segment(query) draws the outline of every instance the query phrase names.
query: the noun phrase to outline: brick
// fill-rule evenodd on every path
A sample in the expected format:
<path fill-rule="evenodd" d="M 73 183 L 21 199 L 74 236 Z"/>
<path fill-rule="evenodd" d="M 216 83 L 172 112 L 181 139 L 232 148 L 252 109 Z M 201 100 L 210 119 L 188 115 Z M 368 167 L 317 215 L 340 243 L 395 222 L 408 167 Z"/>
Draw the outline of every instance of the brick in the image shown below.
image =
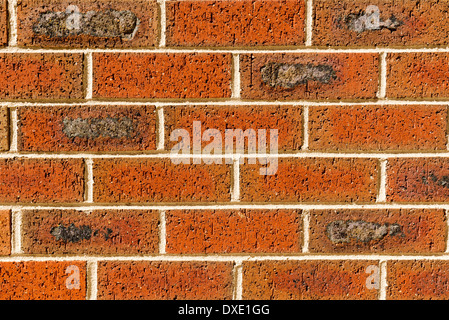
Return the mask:
<path fill-rule="evenodd" d="M 83 184 L 84 170 L 83 161 L 80 159 L 71 159 L 67 160 L 57 159 L 0 159 L 0 202 L 7 203 L 56 203 L 79 202 L 83 201 L 84 188 Z"/>
<path fill-rule="evenodd" d="M 83 55 L 76 53 L 2 53 L 0 56 L 0 98 L 4 100 L 25 100 L 29 99 L 38 100 L 53 100 L 82 99 L 84 94 L 83 91 Z"/>
<path fill-rule="evenodd" d="M 262 53 L 257 54 L 242 54 L 240 58 L 241 94 L 242 99 L 295 100 L 307 99 L 314 100 L 340 100 L 375 99 L 378 89 L 378 54 L 366 53 L 300 53 L 296 54 L 280 53 Z"/>
<path fill-rule="evenodd" d="M 371 266 L 379 266 L 377 261 L 328 261 L 322 260 L 320 261 L 257 261 L 243 262 L 243 300 L 318 300 L 372 300 L 377 298 L 378 290 L 366 286 L 367 279 L 370 275 L 366 270 Z"/>
<path fill-rule="evenodd" d="M 135 210 L 96 210 L 90 213 L 73 210 L 58 210 L 27 210 L 23 212 L 22 221 L 22 251 L 27 254 L 96 254 L 100 255 L 113 254 L 127 255 L 132 254 L 146 254 L 157 253 L 159 240 L 158 231 L 159 216 L 157 211 Z"/>
<path fill-rule="evenodd" d="M 392 105 L 388 106 L 318 106 L 309 108 L 309 150 L 354 152 L 359 151 L 425 151 L 446 150 L 447 108 L 442 106 L 399 106 Z"/>
<path fill-rule="evenodd" d="M 93 86 L 93 97 L 116 99 L 124 98 L 145 99 L 170 99 L 193 98 L 226 98 L 231 96 L 231 62 L 232 58 L 231 54 L 205 53 L 173 53 L 169 54 L 161 53 L 99 53 L 93 55 L 93 67 L 94 71 Z"/>
<path fill-rule="evenodd" d="M 156 150 L 156 115 L 154 106 L 72 106 L 68 107 L 58 106 L 47 106 L 43 107 L 19 107 L 17 112 L 18 118 L 18 151 L 37 151 L 41 152 L 82 151 L 139 151 Z"/>
<path fill-rule="evenodd" d="M 98 263 L 98 299 L 103 300 L 176 300 L 230 300 L 232 296 L 232 284 L 233 278 L 232 274 L 233 264 L 228 262 L 140 262 L 124 261 L 120 262 L 110 261 Z"/>
<path fill-rule="evenodd" d="M 103 0 L 99 1 L 95 0 L 20 0 L 17 7 L 17 42 L 19 46 L 32 47 L 79 47 L 108 48 L 151 47 L 157 45 L 158 31 L 158 9 L 156 1 L 148 0 L 120 0 L 112 2 Z"/>
<path fill-rule="evenodd" d="M 235 1 L 223 0 L 217 1 L 168 1 L 166 5 L 167 17 L 167 45 L 172 46 L 252 46 L 277 45 L 287 46 L 292 45 L 304 45 L 305 37 L 305 0 L 247 0 Z"/>
<path fill-rule="evenodd" d="M 423 2 L 418 0 L 358 0 L 352 1 L 330 0 L 319 0 L 314 2 L 315 7 L 313 44 L 320 46 L 412 46 L 447 45 L 449 41 L 448 33 L 449 27 L 446 22 L 447 16 L 447 1 L 432 0 Z M 363 24 L 363 18 L 374 18 L 376 10 L 379 14 L 379 24 Z M 375 6 L 372 11 L 368 6 Z"/>
<path fill-rule="evenodd" d="M 449 161 L 445 158 L 401 158 L 388 160 L 387 169 L 387 200 L 390 202 L 448 202 L 449 198 Z"/>
<path fill-rule="evenodd" d="M 0 0 L 0 47 L 4 47 L 8 45 L 8 23 L 9 25 L 8 16 L 8 1 L 6 0 Z"/>
<path fill-rule="evenodd" d="M 0 151 L 8 151 L 9 149 L 9 112 L 7 107 L 0 107 Z"/>
<path fill-rule="evenodd" d="M 160 202 L 217 202 L 230 200 L 230 169 L 228 165 L 210 164 L 174 164 L 171 160 L 151 159 L 99 159 L 94 161 L 93 169 L 95 185 L 94 192 L 94 202 L 119 203 Z"/>
<path fill-rule="evenodd" d="M 346 253 L 358 254 L 363 253 L 402 254 L 409 253 L 444 253 L 446 245 L 447 224 L 444 210 L 408 210 L 404 209 L 378 210 L 349 210 L 311 210 L 309 241 L 309 252 L 314 253 L 327 253 L 331 254 Z"/>
<path fill-rule="evenodd" d="M 10 255 L 11 253 L 11 214 L 10 210 L 1 210 L 0 213 L 0 255 Z"/>
<path fill-rule="evenodd" d="M 183 129 L 188 131 L 191 137 L 190 144 L 190 148 L 193 153 L 193 122 L 197 121 L 201 122 L 201 132 L 202 138 L 205 130 L 214 129 L 219 130 L 222 137 L 222 153 L 225 153 L 225 142 L 226 130 L 231 130 L 240 129 L 244 132 L 249 129 L 255 130 L 257 141 L 260 141 L 259 129 L 266 129 L 266 153 L 270 152 L 270 129 L 274 129 L 278 130 L 278 152 L 300 151 L 303 139 L 302 108 L 293 106 L 208 106 L 199 105 L 195 106 L 180 106 L 164 108 L 165 116 L 165 133 L 166 149 L 171 150 L 179 141 L 170 141 L 170 136 L 175 129 Z M 202 150 L 212 141 L 202 141 Z M 245 138 L 245 151 L 248 151 L 248 142 Z"/>
<path fill-rule="evenodd" d="M 302 252 L 302 229 L 301 212 L 294 210 L 171 210 L 166 212 L 167 253 L 194 254 L 227 253 L 297 253 Z"/>
<path fill-rule="evenodd" d="M 2 280 L 2 289 L 0 292 L 0 300 L 86 300 L 86 263 L 78 261 L 28 261 L 26 262 L 0 262 L 0 277 Z M 78 273 L 79 287 L 74 286 Z"/>
<path fill-rule="evenodd" d="M 298 158 L 294 159 L 278 158 L 277 171 L 275 175 L 260 175 L 261 164 L 246 164 L 241 167 L 241 200 L 251 202 L 372 202 L 376 200 L 376 195 L 378 174 L 377 161 L 368 159 L 324 158 Z M 271 166 L 275 166 L 272 162 Z"/>
<path fill-rule="evenodd" d="M 419 99 L 434 98 L 436 99 L 449 97 L 449 83 L 447 80 L 447 75 L 449 71 L 449 54 L 441 52 L 433 53 L 426 52 L 416 53 L 389 53 L 387 56 L 387 82 L 386 95 L 390 98 L 414 98 Z"/>
<path fill-rule="evenodd" d="M 407 260 L 403 261 L 388 261 L 387 266 L 387 300 L 447 300 L 449 297 L 449 263 L 446 261 L 430 261 Z"/>

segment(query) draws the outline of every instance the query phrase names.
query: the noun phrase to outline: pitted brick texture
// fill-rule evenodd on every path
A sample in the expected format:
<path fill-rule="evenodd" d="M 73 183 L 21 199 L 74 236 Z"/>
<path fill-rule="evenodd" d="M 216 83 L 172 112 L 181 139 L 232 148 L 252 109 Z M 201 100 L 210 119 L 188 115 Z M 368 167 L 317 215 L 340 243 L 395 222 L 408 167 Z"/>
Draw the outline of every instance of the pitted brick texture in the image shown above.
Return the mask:
<path fill-rule="evenodd" d="M 9 118 L 9 112 L 7 107 L 0 107 L 0 151 L 7 151 L 9 148 L 10 132 L 9 127 L 10 123 Z"/>
<path fill-rule="evenodd" d="M 1 210 L 0 213 L 0 255 L 9 255 L 11 252 L 11 212 L 8 210 Z"/>

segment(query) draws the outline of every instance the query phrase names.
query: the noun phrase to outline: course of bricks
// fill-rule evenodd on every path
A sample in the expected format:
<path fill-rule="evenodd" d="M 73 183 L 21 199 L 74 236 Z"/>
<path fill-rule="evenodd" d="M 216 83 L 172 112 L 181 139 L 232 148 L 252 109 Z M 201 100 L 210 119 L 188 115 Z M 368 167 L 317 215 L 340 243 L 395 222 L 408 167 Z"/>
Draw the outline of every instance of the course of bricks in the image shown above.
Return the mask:
<path fill-rule="evenodd" d="M 0 299 L 449 299 L 449 249 L 448 242 L 449 170 L 448 115 L 449 85 L 449 0 L 0 0 Z M 213 155 L 224 163 L 208 163 L 200 155 L 173 155 L 170 133 L 182 128 L 194 136 L 193 122 L 201 121 L 201 133 L 208 129 L 278 129 L 278 166 L 275 175 L 260 175 L 261 164 L 250 160 L 267 157 L 248 151 Z"/>

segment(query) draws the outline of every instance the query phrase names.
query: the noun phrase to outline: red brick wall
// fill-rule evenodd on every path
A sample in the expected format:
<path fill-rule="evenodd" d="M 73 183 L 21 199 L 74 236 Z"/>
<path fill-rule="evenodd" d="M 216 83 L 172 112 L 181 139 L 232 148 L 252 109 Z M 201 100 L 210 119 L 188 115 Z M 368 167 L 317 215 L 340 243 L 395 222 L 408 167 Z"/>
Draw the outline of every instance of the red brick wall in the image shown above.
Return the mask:
<path fill-rule="evenodd" d="M 447 299 L 449 295 L 448 231 L 449 187 L 448 114 L 449 86 L 449 0 L 0 0 L 0 284 L 0 299 Z M 278 140 L 277 148 L 257 154 L 249 143 L 226 151 L 223 142 L 211 157 L 197 155 L 213 140 L 204 135 L 242 129 L 260 136 L 262 130 L 273 130 L 265 138 Z M 186 154 L 172 152 L 180 140 L 171 138 L 176 129 L 182 129 L 191 148 Z M 271 164 L 276 169 L 268 175 L 261 168 Z"/>

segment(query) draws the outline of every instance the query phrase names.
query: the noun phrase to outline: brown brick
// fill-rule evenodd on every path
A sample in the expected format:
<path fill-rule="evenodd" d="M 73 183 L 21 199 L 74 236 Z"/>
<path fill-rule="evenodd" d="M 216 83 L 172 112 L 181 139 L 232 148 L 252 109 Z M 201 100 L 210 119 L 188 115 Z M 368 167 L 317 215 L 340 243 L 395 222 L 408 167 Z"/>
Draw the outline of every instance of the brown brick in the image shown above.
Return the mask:
<path fill-rule="evenodd" d="M 377 161 L 368 159 L 324 158 L 298 158 L 294 159 L 278 158 L 277 173 L 273 175 L 261 175 L 260 169 L 265 166 L 258 164 L 246 164 L 241 167 L 241 200 L 253 202 L 370 202 L 375 201 L 376 195 L 378 174 Z M 271 163 L 271 167 L 275 167 L 275 164 Z"/>
<path fill-rule="evenodd" d="M 449 27 L 446 22 L 447 18 L 447 1 L 431 0 L 426 1 L 412 0 L 355 0 L 351 1 L 331 0 L 315 0 L 314 30 L 313 43 L 319 46 L 406 46 L 448 45 L 449 41 Z M 380 22 L 378 27 L 362 24 L 355 28 L 355 22 L 360 23 L 364 17 L 373 17 L 369 5 L 375 5 L 379 11 Z"/>
<path fill-rule="evenodd" d="M 366 253 L 402 254 L 407 253 L 441 253 L 445 251 L 446 244 L 447 224 L 444 210 L 392 210 L 315 210 L 311 212 L 309 243 L 309 251 L 313 253 L 352 253 L 356 254 Z"/>
<path fill-rule="evenodd" d="M 7 203 L 36 203 L 59 202 L 79 202 L 83 201 L 84 186 L 83 185 L 84 168 L 82 159 L 71 159 L 67 160 L 55 159 L 0 159 L 0 202 Z"/>
<path fill-rule="evenodd" d="M 58 106 L 47 106 L 43 107 L 18 107 L 18 151 L 37 151 L 41 152 L 64 151 L 143 151 L 156 149 L 156 120 L 155 107 L 151 106 L 72 106 L 68 107 Z"/>
<path fill-rule="evenodd" d="M 374 261 L 322 261 L 259 261 L 243 262 L 243 299 L 270 300 L 346 300 L 377 299 L 378 290 L 366 287 L 367 279 L 370 275 L 367 271 L 368 266 L 378 266 L 378 262 Z"/>
<path fill-rule="evenodd" d="M 270 129 L 274 129 L 278 130 L 278 152 L 299 151 L 302 145 L 303 132 L 302 119 L 302 108 L 293 106 L 208 106 L 199 105 L 195 106 L 184 106 L 165 108 L 165 138 L 167 150 L 171 150 L 179 141 L 170 141 L 170 136 L 175 129 L 183 129 L 188 131 L 191 137 L 190 144 L 190 149 L 193 153 L 193 122 L 197 121 L 201 122 L 201 134 L 203 135 L 205 130 L 212 129 L 218 129 L 222 137 L 222 148 L 223 154 L 225 149 L 225 140 L 226 130 L 240 129 L 244 132 L 249 129 L 255 130 L 257 141 L 260 141 L 259 129 L 266 129 L 266 153 L 270 153 Z M 202 141 L 202 151 L 206 145 L 211 143 L 210 141 Z M 247 152 L 248 147 L 248 143 L 245 139 L 245 149 Z"/>
<path fill-rule="evenodd" d="M 401 158 L 388 160 L 387 169 L 387 200 L 391 202 L 448 202 L 449 198 L 449 161 L 445 158 Z"/>
<path fill-rule="evenodd" d="M 407 53 L 389 53 L 387 56 L 387 86 L 386 95 L 390 98 L 403 98 L 428 99 L 432 98 L 437 99 L 441 99 L 449 97 L 449 81 L 447 81 L 447 75 L 449 72 L 449 54 L 441 52 L 434 53 L 426 52 L 417 53 L 413 52 Z"/>
<path fill-rule="evenodd" d="M 416 150 L 425 151 L 446 150 L 447 114 L 447 107 L 439 106 L 392 106 L 318 106 L 309 108 L 309 150 L 338 151 L 409 151 Z"/>
<path fill-rule="evenodd" d="M 99 53 L 93 55 L 94 78 L 93 82 L 93 98 L 107 98 L 118 99 L 123 98 L 146 99 L 170 99 L 193 98 L 229 98 L 231 94 L 231 62 L 232 58 L 230 54 L 200 53 Z"/>
<path fill-rule="evenodd" d="M 6 0 L 0 0 L 0 46 L 5 47 L 8 43 L 8 23 L 9 25 L 8 16 L 8 1 Z"/>
<path fill-rule="evenodd" d="M 167 15 L 167 44 L 171 46 L 230 46 L 303 45 L 305 40 L 304 24 L 305 14 L 305 0 L 247 0 L 235 1 L 231 0 L 191 1 L 168 1 L 166 5 Z"/>
<path fill-rule="evenodd" d="M 449 261 L 428 261 L 406 260 L 404 261 L 389 261 L 387 264 L 387 299 L 392 300 L 445 300 L 449 299 Z"/>
<path fill-rule="evenodd" d="M 98 266 L 98 299 L 103 300 L 144 300 L 220 300 L 224 299 L 228 300 L 232 298 L 233 264 L 228 262 L 133 262 L 129 261 L 117 262 L 112 261 L 108 262 L 100 262 Z"/>
<path fill-rule="evenodd" d="M 9 109 L 6 107 L 0 107 L 0 151 L 5 151 L 9 150 L 9 130 L 10 132 L 9 125 Z"/>
<path fill-rule="evenodd" d="M 10 255 L 11 253 L 11 212 L 8 210 L 1 210 L 0 213 L 0 255 Z"/>
<path fill-rule="evenodd" d="M 2 290 L 0 290 L 0 300 L 82 300 L 86 299 L 86 266 L 85 262 L 75 261 L 47 261 L 43 262 L 33 261 L 25 262 L 0 262 L 0 277 L 2 280 Z M 79 288 L 72 286 L 75 282 L 73 280 L 76 276 L 76 271 L 79 271 Z"/>
<path fill-rule="evenodd" d="M 302 251 L 302 228 L 301 213 L 295 210 L 176 210 L 166 211 L 167 253 L 195 254 L 224 253 L 297 253 Z"/>
<path fill-rule="evenodd" d="M 22 216 L 22 249 L 24 253 L 31 254 L 98 254 L 102 255 L 109 254 L 149 254 L 158 252 L 158 224 L 159 220 L 157 211 L 133 210 L 96 210 L 90 213 L 73 210 L 25 210 Z"/>
<path fill-rule="evenodd" d="M 216 164 L 174 164 L 171 160 L 149 159 L 99 159 L 94 161 L 93 171 L 95 184 L 94 193 L 94 202 L 119 203 L 158 202 L 217 202 L 230 200 L 230 183 L 231 179 L 229 166 Z"/>
<path fill-rule="evenodd" d="M 241 89 L 241 95 L 243 99 L 294 100 L 308 99 L 313 100 L 338 100 L 375 99 L 378 89 L 378 54 L 366 53 L 300 53 L 296 54 L 278 53 L 262 54 L 241 54 L 240 59 Z"/>
<path fill-rule="evenodd" d="M 0 98 L 4 100 L 24 100 L 28 99 L 41 100 L 51 100 L 82 99 L 84 94 L 83 91 L 83 55 L 75 53 L 2 53 L 0 56 Z"/>

